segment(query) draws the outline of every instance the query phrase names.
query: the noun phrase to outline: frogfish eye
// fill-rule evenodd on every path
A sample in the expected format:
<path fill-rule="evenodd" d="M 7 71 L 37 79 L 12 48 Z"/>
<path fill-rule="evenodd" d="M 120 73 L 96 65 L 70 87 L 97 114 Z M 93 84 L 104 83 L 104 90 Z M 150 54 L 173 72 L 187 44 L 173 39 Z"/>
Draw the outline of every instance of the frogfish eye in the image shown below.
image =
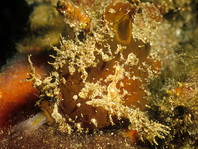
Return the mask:
<path fill-rule="evenodd" d="M 115 5 L 109 5 L 106 9 L 104 16 L 104 17 L 109 23 L 115 33 L 116 41 L 117 39 L 118 43 L 125 44 L 125 45 L 130 43 L 131 42 L 132 34 L 132 27 L 133 17 L 137 11 L 135 6 L 134 8 L 131 4 L 127 3 L 122 3 L 120 2 Z"/>
<path fill-rule="evenodd" d="M 129 44 L 131 41 L 131 36 L 132 26 L 131 22 L 132 24 L 131 17 L 130 19 L 128 15 L 126 16 L 124 16 L 118 23 L 114 24 L 113 29 L 114 27 L 116 38 L 120 43 L 125 44 Z"/>

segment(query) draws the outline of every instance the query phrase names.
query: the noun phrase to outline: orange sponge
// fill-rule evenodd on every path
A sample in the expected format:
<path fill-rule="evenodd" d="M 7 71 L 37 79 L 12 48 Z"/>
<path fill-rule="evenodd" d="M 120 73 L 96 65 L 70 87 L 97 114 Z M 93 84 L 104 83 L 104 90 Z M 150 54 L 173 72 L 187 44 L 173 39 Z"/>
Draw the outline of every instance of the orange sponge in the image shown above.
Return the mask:
<path fill-rule="evenodd" d="M 37 99 L 38 90 L 36 88 L 32 87 L 33 82 L 29 81 L 25 81 L 24 79 L 29 78 L 29 74 L 30 66 L 27 60 L 27 56 L 23 56 L 19 55 L 21 56 L 16 56 L 14 60 L 7 66 L 6 67 L 0 75 L 0 126 L 3 126 L 8 118 L 9 114 L 21 106 L 27 103 Z M 45 68 L 40 66 L 43 64 L 37 62 L 37 66 L 36 64 L 35 66 L 37 73 L 41 74 L 45 72 Z"/>

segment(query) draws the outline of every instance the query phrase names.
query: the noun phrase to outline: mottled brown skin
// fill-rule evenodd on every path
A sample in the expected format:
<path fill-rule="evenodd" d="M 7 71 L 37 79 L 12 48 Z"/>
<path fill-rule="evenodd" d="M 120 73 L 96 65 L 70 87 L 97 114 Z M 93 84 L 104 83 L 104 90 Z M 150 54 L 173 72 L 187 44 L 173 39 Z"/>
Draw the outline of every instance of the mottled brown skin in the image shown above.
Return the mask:
<path fill-rule="evenodd" d="M 89 122 L 93 118 L 97 119 L 98 123 L 97 129 L 103 128 L 111 124 L 109 120 L 107 111 L 100 107 L 96 108 L 86 104 L 87 101 L 92 99 L 85 99 L 79 98 L 75 101 L 73 98 L 74 95 L 78 95 L 78 94 L 84 86 L 81 79 L 80 78 L 80 74 L 76 73 L 76 74 L 68 77 L 67 80 L 66 84 L 61 87 L 62 95 L 64 99 L 62 103 L 64 108 L 64 113 L 70 117 L 71 118 L 76 120 L 76 122 L 82 122 L 82 126 L 86 128 L 92 129 L 96 127 L 94 125 Z M 126 67 L 125 70 L 128 71 L 133 71 L 134 75 L 138 76 L 142 78 L 142 82 L 135 80 L 129 79 L 125 77 L 117 83 L 117 88 L 119 88 L 122 95 L 123 89 L 124 89 L 128 91 L 132 95 L 126 95 L 123 100 L 125 101 L 125 105 L 129 105 L 128 106 L 132 105 L 138 107 L 143 110 L 145 106 L 145 98 L 146 94 L 143 89 L 140 88 L 141 85 L 145 83 L 145 79 L 149 76 L 144 72 L 137 69 L 138 65 L 133 67 Z M 118 57 L 108 62 L 102 62 L 98 64 L 98 67 L 94 68 L 90 68 L 89 73 L 89 75 L 86 81 L 89 82 L 95 82 L 100 79 L 104 80 L 105 78 L 111 74 L 113 75 L 116 69 L 112 67 L 116 64 L 114 63 L 120 60 L 120 58 Z M 124 83 L 124 87 L 120 87 L 120 82 Z M 111 82 L 106 83 L 102 81 L 102 84 L 107 85 Z M 77 107 L 77 103 L 81 103 L 81 107 Z M 78 115 L 77 119 L 74 118 Z M 67 76 L 68 74 L 64 75 Z M 80 115 L 82 114 L 83 116 Z"/>
<path fill-rule="evenodd" d="M 108 116 L 107 111 L 100 107 L 97 108 L 87 105 L 86 102 L 91 99 L 85 99 L 79 98 L 76 100 L 73 99 L 73 96 L 78 94 L 80 91 L 84 86 L 81 79 L 77 80 L 76 78 L 80 78 L 80 74 L 76 74 L 76 75 L 69 76 L 65 85 L 61 86 L 62 95 L 64 100 L 62 103 L 63 108 L 61 109 L 65 112 L 64 113 L 77 122 L 83 122 L 82 125 L 83 129 L 84 128 L 94 129 L 95 127 L 94 125 L 90 123 L 90 121 L 92 118 L 96 118 L 99 122 L 98 128 L 102 128 L 106 126 L 107 126 Z M 77 107 L 77 103 L 81 103 L 81 107 Z M 76 117 L 77 115 L 77 119 Z"/>
<path fill-rule="evenodd" d="M 150 49 L 150 45 L 142 42 L 142 41 L 133 39 L 131 34 L 132 32 L 132 27 L 133 17 L 137 11 L 135 6 L 132 7 L 132 5 L 128 3 L 118 3 L 115 5 L 109 5 L 106 9 L 104 16 L 105 20 L 113 24 L 111 27 L 115 33 L 115 36 L 112 41 L 108 35 L 104 35 L 110 39 L 101 44 L 101 48 L 105 49 L 103 46 L 107 43 L 109 44 L 113 54 L 117 48 L 117 44 L 120 44 L 126 46 L 126 50 L 123 51 L 123 55 L 126 60 L 129 53 L 133 52 L 139 60 L 138 64 L 133 66 L 124 66 L 125 71 L 132 72 L 136 76 L 141 78 L 141 80 L 135 80 L 125 77 L 117 83 L 117 88 L 120 89 L 120 93 L 122 94 L 124 89 L 131 94 L 123 96 L 124 105 L 139 107 L 142 111 L 145 107 L 146 99 L 145 100 L 146 95 L 145 91 L 140 87 L 143 85 L 145 86 L 148 75 L 147 68 L 143 67 L 142 66 L 142 62 L 153 65 L 151 63 L 152 60 L 148 60 L 147 57 L 149 54 Z M 81 90 L 84 86 L 83 82 L 80 76 L 81 74 L 77 72 L 73 75 L 69 75 L 67 68 L 63 66 L 63 77 L 67 80 L 66 84 L 61 86 L 61 91 L 63 99 L 62 104 L 62 109 L 65 115 L 69 116 L 71 118 L 76 122 L 80 122 L 83 128 L 96 129 L 100 129 L 108 126 L 110 123 L 108 112 L 102 107 L 94 107 L 86 104 L 87 100 L 88 101 L 92 99 L 83 99 L 79 97 L 77 100 L 72 99 L 74 95 L 78 95 Z M 115 70 L 114 66 L 118 61 L 121 66 L 124 62 L 121 58 L 119 53 L 111 61 L 105 62 L 101 60 L 96 67 L 87 69 L 88 75 L 86 82 L 95 83 L 98 79 L 104 80 L 107 76 L 115 74 Z M 90 122 L 92 118 L 96 119 L 98 123 L 97 127 Z M 110 8 L 116 9 L 116 13 L 108 13 Z M 107 82 L 101 81 L 101 84 L 107 86 L 112 82 Z M 124 87 L 119 86 L 121 81 L 124 85 Z M 144 69 L 139 71 L 138 67 L 142 67 Z M 81 105 L 80 107 L 76 107 L 79 102 Z M 123 25 L 123 23 L 125 27 L 119 27 Z M 126 37 L 122 36 L 126 34 Z M 100 99 L 100 97 L 97 98 Z"/>

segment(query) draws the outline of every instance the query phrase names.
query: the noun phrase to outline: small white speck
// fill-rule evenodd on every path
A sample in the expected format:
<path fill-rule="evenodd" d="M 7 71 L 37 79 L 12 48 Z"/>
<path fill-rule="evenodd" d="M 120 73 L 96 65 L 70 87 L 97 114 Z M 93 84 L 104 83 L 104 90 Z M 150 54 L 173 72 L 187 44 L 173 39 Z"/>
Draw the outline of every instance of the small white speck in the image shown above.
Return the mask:
<path fill-rule="evenodd" d="M 78 98 L 77 94 L 76 96 L 75 94 L 73 97 L 74 100 L 77 100 Z"/>
<path fill-rule="evenodd" d="M 110 8 L 109 11 L 109 13 L 116 13 L 116 11 L 112 8 Z"/>
<path fill-rule="evenodd" d="M 77 107 L 80 107 L 81 105 L 81 103 L 79 103 L 78 102 Z"/>

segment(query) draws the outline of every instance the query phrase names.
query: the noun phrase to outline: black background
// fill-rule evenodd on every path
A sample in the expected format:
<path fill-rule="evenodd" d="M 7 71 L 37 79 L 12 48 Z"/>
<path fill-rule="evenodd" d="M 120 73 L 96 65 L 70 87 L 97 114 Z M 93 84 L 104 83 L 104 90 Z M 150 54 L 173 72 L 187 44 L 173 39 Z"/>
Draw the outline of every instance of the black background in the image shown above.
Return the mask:
<path fill-rule="evenodd" d="M 16 52 L 16 48 L 15 47 L 16 43 L 22 39 L 23 38 L 26 31 L 26 29 L 28 25 L 28 18 L 32 9 L 31 7 L 26 4 L 25 0 L 1 0 L 0 3 L 0 68 L 4 65 L 6 64 L 7 59 L 11 58 Z"/>

